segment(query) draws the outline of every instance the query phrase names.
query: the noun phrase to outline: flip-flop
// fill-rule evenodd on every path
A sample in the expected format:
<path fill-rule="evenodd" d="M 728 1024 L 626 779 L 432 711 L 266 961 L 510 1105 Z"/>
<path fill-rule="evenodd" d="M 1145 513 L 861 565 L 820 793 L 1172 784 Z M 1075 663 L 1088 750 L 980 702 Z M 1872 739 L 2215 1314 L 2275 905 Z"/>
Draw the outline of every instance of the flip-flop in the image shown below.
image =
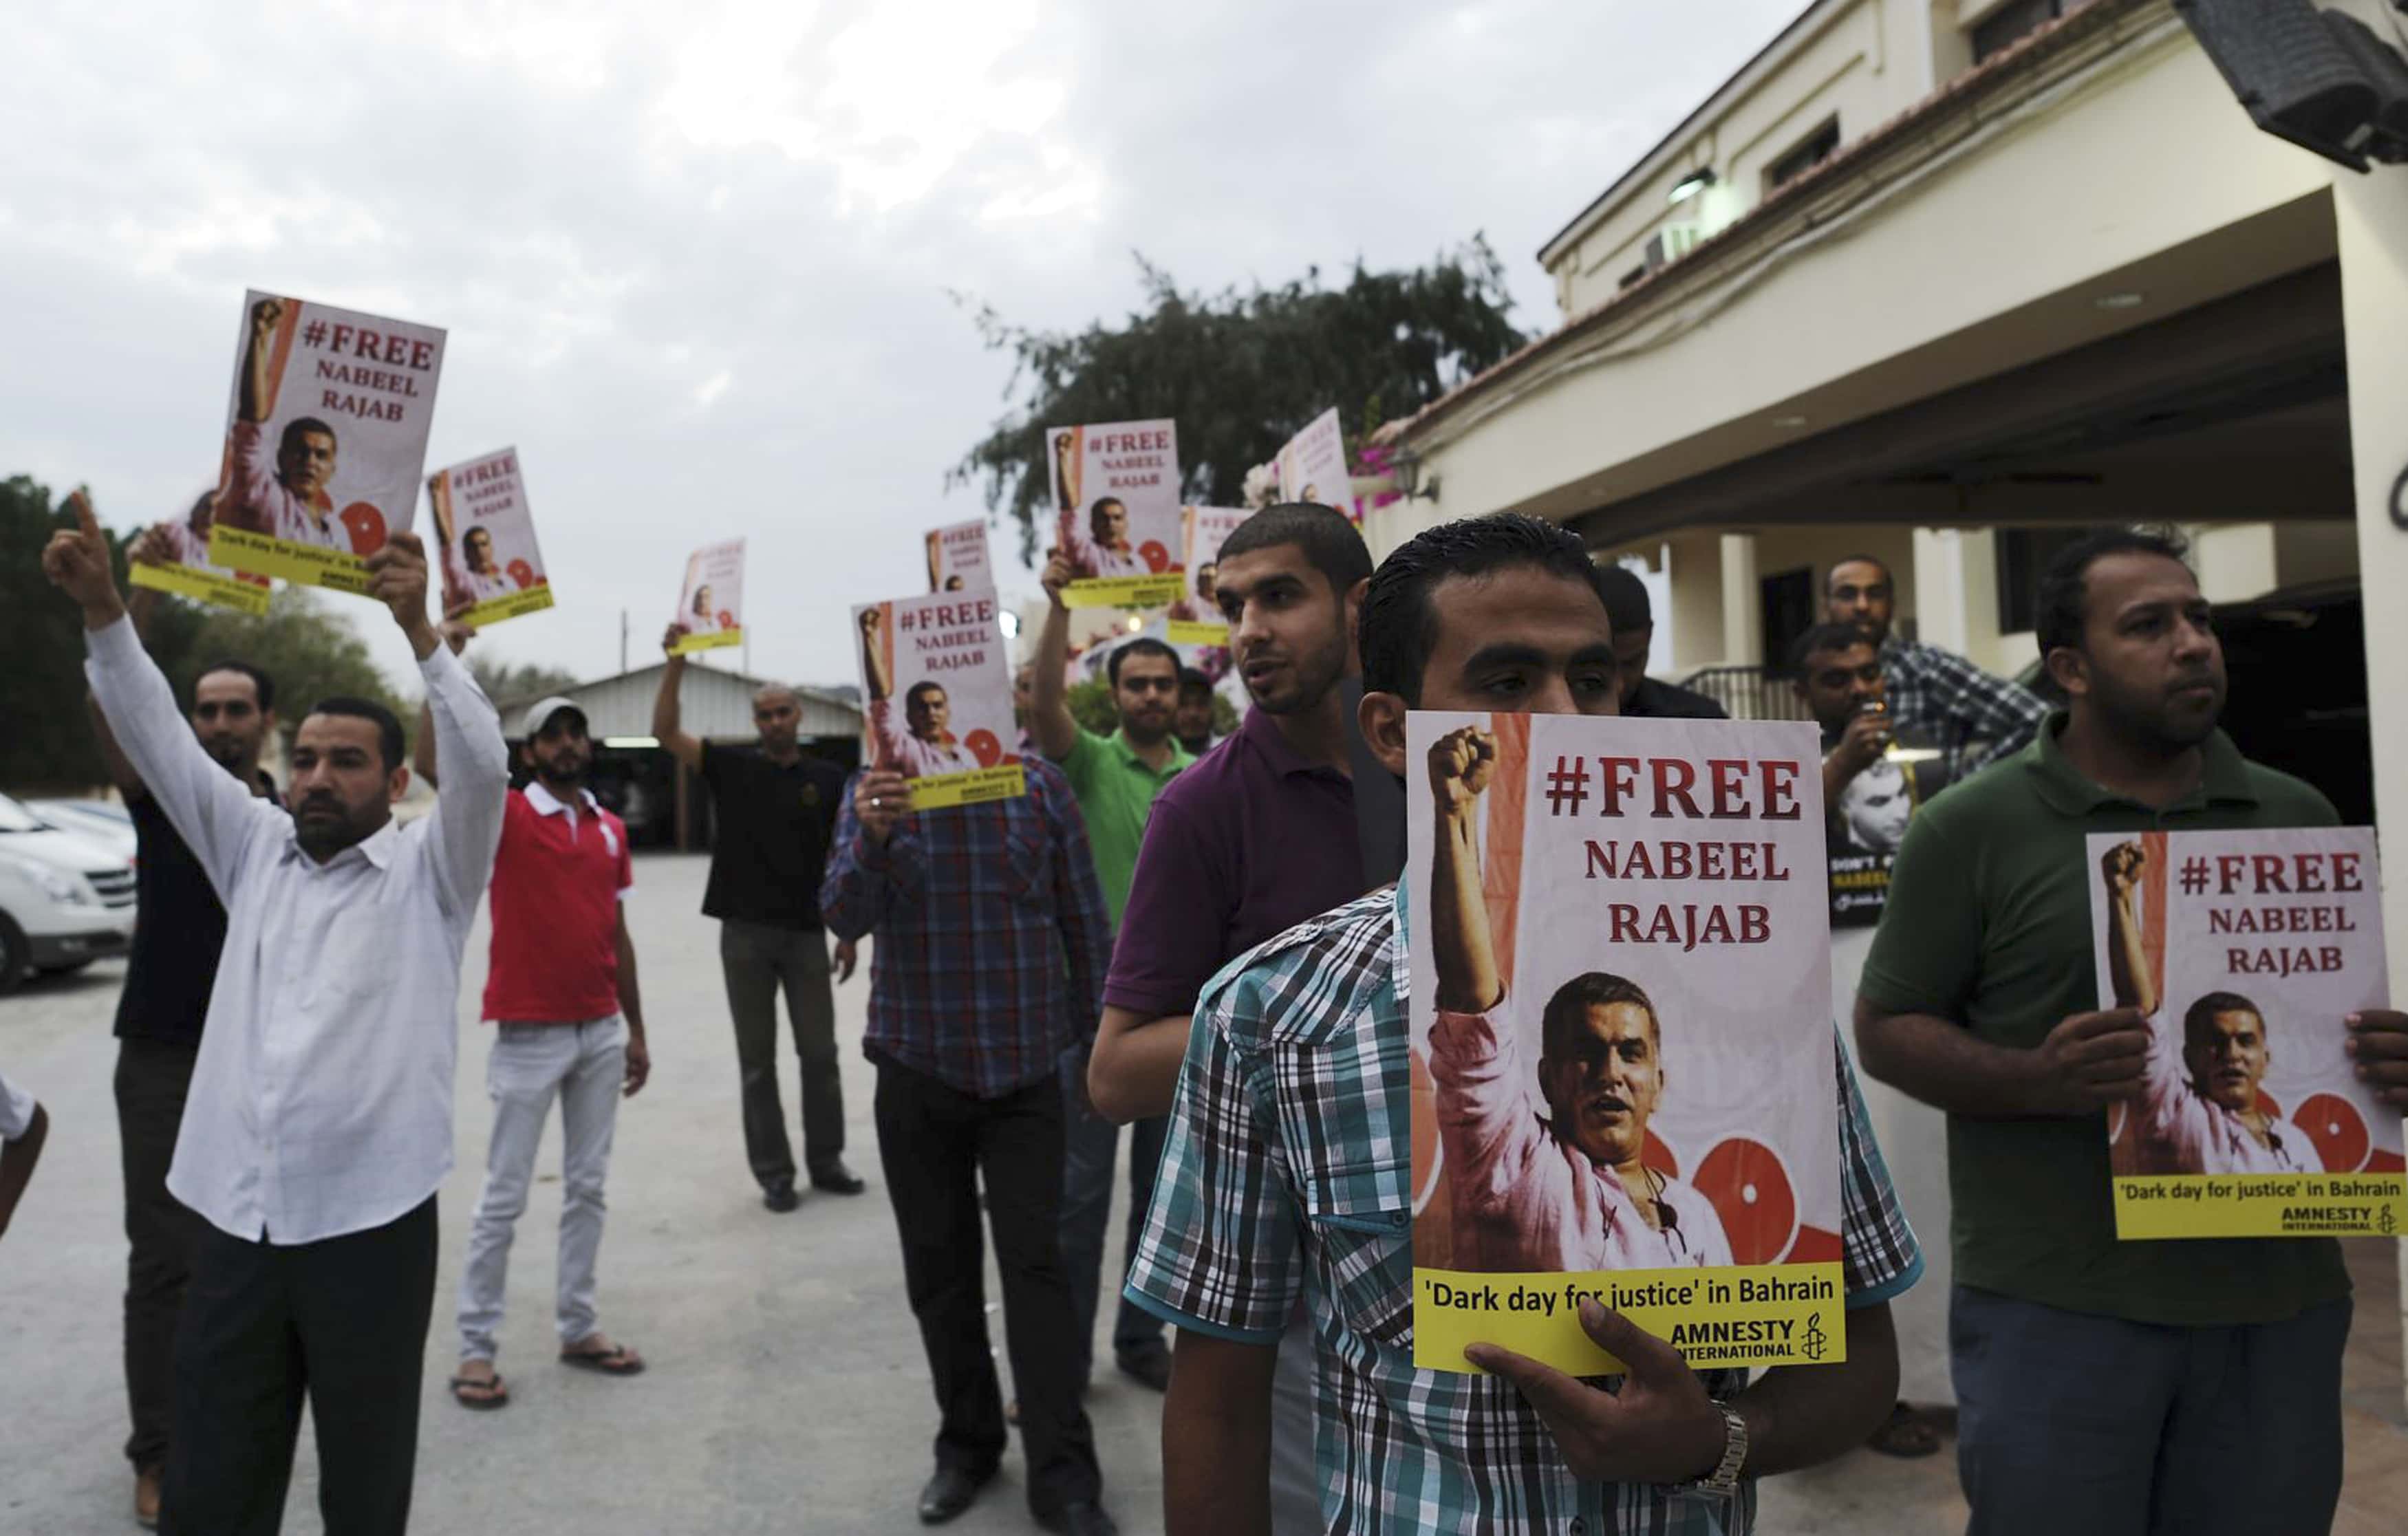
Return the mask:
<path fill-rule="evenodd" d="M 1890 1415 L 1867 1441 L 1868 1447 L 1878 1453 L 1899 1458 L 1919 1458 L 1936 1454 L 1941 1448 L 1941 1437 L 1937 1427 L 1925 1415 L 1903 1402 L 1895 1404 Z"/>
<path fill-rule="evenodd" d="M 509 1400 L 509 1387 L 503 1378 L 497 1374 L 487 1378 L 451 1377 L 449 1384 L 452 1394 L 462 1407 L 478 1412 L 493 1411 L 507 1406 Z M 486 1395 L 480 1397 L 465 1396 L 464 1388 L 482 1390 Z"/>
<path fill-rule="evenodd" d="M 617 1344 L 608 1351 L 596 1352 L 562 1352 L 558 1357 L 563 1364 L 612 1376 L 631 1376 L 644 1371 L 645 1362 L 624 1344 Z"/>

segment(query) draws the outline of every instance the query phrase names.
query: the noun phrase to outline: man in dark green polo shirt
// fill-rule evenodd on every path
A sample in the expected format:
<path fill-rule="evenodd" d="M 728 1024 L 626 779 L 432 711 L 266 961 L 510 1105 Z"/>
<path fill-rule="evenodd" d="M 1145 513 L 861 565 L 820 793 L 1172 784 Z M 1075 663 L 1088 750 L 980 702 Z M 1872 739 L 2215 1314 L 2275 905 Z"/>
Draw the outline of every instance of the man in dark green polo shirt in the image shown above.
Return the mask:
<path fill-rule="evenodd" d="M 1172 733 L 1181 681 L 1178 655 L 1168 645 L 1150 638 L 1128 640 L 1110 654 L 1107 670 L 1121 727 L 1107 738 L 1081 728 L 1067 707 L 1068 612 L 1060 595 L 1072 573 L 1057 553 L 1041 575 L 1051 604 L 1037 643 L 1027 725 L 1038 747 L 1065 771 L 1080 805 L 1116 939 L 1148 816 L 1159 790 L 1194 760 Z M 1118 1127 L 1096 1113 L 1085 1092 L 1087 1051 L 1082 1048 L 1063 1063 L 1067 1136 L 1059 1240 L 1076 1310 L 1077 1381 L 1087 1380 L 1118 1141 Z M 1112 1333 L 1118 1368 L 1159 1391 L 1168 1384 L 1169 1355 L 1158 1319 L 1123 1299 Z M 1154 1117 L 1131 1125 L 1130 1207 L 1122 1275 L 1136 1253 L 1165 1137 L 1167 1117 Z M 1092 1042 L 1094 1021 L 1086 1021 L 1084 1037 Z"/>
<path fill-rule="evenodd" d="M 2120 530 L 2084 539 L 2053 560 L 2038 590 L 2038 639 L 2048 669 L 2071 700 L 2019 755 L 1933 799 L 1910 825 L 1859 992 L 1856 1028 L 1865 1070 L 1947 1112 L 1955 1271 L 1950 1353 L 1960 1408 L 1959 1463 L 1974 1534 L 2324 1531 L 2341 1485 L 2340 1367 L 2352 1305 L 2341 1252 L 2330 1239 L 2119 1242 L 2114 1238 L 2105 1110 L 2137 1092 L 2148 1033 L 2137 1010 L 2099 1011 L 2085 840 L 2090 832 L 2331 825 L 2337 813 L 2309 784 L 2246 760 L 2217 728 L 2226 674 L 2205 602 L 2173 539 Z M 2386 1099 L 2408 1108 L 2408 1017 L 2385 1011 L 2353 1018 L 2353 1055 Z"/>

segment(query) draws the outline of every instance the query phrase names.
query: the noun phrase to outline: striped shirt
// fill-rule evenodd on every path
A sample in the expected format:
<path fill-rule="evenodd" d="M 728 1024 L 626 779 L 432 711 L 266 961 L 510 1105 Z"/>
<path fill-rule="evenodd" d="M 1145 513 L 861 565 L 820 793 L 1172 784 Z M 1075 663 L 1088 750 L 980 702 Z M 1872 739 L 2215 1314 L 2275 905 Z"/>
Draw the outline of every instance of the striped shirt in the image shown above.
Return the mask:
<path fill-rule="evenodd" d="M 1235 1341 L 1274 1343 L 1299 1294 L 1308 1302 L 1315 1339 L 1323 1513 L 1330 1532 L 1576 1530 L 1591 1535 L 1719 1536 L 1752 1529 L 1756 1502 L 1752 1481 L 1735 1501 L 1657 1485 L 1583 1483 L 1572 1475 L 1539 1416 L 1504 1379 L 1413 1367 L 1410 1073 L 1403 980 L 1408 975 L 1401 908 L 1391 886 L 1300 926 L 1240 958 L 1212 981 L 1201 997 L 1143 1239 L 1125 1290 L 1129 1299 L 1181 1328 Z M 1837 1098 L 1842 1163 L 1843 1268 L 1850 1308 L 1883 1302 L 1914 1284 L 1923 1261 L 1881 1159 L 1844 1050 L 1839 1053 Z M 1745 1384 L 1743 1371 L 1706 1371 L 1707 1390 L 1726 1399 Z"/>
<path fill-rule="evenodd" d="M 864 838 L 853 804 L 858 775 L 845 791 L 820 894 L 822 921 L 839 940 L 875 934 L 865 1053 L 935 1077 L 967 1095 L 993 1099 L 1053 1076 L 1065 1049 L 1094 1037 L 1109 946 L 1104 903 L 1081 812 L 1065 778 L 1050 763 L 1025 759 L 1025 795 L 901 816 L 883 848 Z"/>

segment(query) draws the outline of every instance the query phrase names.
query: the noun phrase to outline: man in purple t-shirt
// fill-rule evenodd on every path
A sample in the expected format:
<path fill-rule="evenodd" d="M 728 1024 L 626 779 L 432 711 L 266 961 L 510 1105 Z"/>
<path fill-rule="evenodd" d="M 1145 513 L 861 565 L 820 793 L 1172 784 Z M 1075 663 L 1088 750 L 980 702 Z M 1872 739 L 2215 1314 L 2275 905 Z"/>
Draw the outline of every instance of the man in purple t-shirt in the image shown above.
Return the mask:
<path fill-rule="evenodd" d="M 1170 1110 L 1198 993 L 1225 964 L 1267 939 L 1365 892 L 1351 773 L 1344 680 L 1358 669 L 1353 643 L 1357 614 L 1372 567 L 1354 525 L 1330 508 L 1298 502 L 1266 509 L 1242 524 L 1221 545 L 1214 594 L 1230 624 L 1230 647 L 1254 707 L 1236 734 L 1166 786 L 1154 801 L 1113 954 L 1087 1081 L 1097 1112 L 1122 1123 Z M 1276 1536 L 1320 1531 L 1309 1328 L 1298 1319 L 1280 1350 L 1274 1393 L 1273 1513 Z"/>

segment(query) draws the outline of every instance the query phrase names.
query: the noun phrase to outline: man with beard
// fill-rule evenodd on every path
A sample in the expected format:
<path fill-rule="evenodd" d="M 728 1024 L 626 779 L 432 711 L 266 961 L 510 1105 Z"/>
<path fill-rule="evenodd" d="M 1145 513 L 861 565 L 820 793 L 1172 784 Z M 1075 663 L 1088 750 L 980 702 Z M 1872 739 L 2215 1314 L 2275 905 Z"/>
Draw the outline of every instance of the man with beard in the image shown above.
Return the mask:
<path fill-rule="evenodd" d="M 1111 578 L 1152 575 L 1152 568 L 1128 541 L 1128 511 L 1121 498 L 1108 496 L 1099 499 L 1091 507 L 1086 530 L 1081 529 L 1075 513 L 1065 513 L 1061 526 L 1063 550 L 1074 578 Z"/>
<path fill-rule="evenodd" d="M 1856 554 L 1837 560 L 1828 574 L 1825 596 L 1828 620 L 1860 628 L 1877 648 L 1887 682 L 1889 713 L 1899 728 L 1926 736 L 1941 749 L 1952 782 L 2013 755 L 2030 740 L 2048 711 L 2042 700 L 2017 683 L 1994 676 L 1952 652 L 1903 639 L 1893 632 L 1895 581 L 1885 565 L 1870 555 Z"/>
<path fill-rule="evenodd" d="M 283 299 L 265 298 L 254 305 L 238 384 L 236 418 L 230 430 L 231 478 L 222 512 L 228 524 L 282 539 L 353 553 L 352 536 L 337 518 L 329 487 L 337 461 L 337 440 L 331 424 L 311 416 L 289 421 L 280 435 L 272 466 L 265 452 L 265 432 L 270 395 L 274 331 L 283 316 Z"/>
<path fill-rule="evenodd" d="M 1200 756 L 1215 744 L 1214 723 L 1214 689 L 1211 678 L 1199 669 L 1184 666 L 1180 670 L 1178 701 L 1173 711 L 1173 734 L 1190 756 Z"/>
<path fill-rule="evenodd" d="M 1115 945 L 1088 1083 L 1096 1110 L 1118 1122 L 1167 1113 L 1173 1100 L 1197 994 L 1227 961 L 1300 921 L 1360 895 L 1366 884 L 1340 685 L 1356 669 L 1353 635 L 1372 564 L 1358 529 L 1332 508 L 1294 502 L 1260 510 L 1230 533 L 1218 553 L 1216 592 L 1230 626 L 1230 650 L 1254 706 L 1237 732 L 1155 799 Z M 1319 1530 L 1319 1488 L 1312 1454 L 1311 1333 L 1299 1313 L 1280 1352 L 1274 1496 L 1281 1532 Z"/>
<path fill-rule="evenodd" d="M 2114 1232 L 2106 1110 L 2143 1093 L 2151 1035 L 2138 1006 L 2100 1008 L 2093 955 L 2090 833 L 2333 825 L 2334 808 L 2310 785 L 2244 759 L 2217 726 L 2227 679 L 2208 605 L 2172 538 L 2119 528 L 2083 538 L 2052 559 L 2038 586 L 2037 639 L 2050 674 L 2071 701 L 2016 758 L 1953 788 L 1916 815 L 1898 858 L 1886 912 L 1862 973 L 1856 1017 L 1865 1070 L 1948 1113 L 1955 1274 L 1950 1337 L 1960 1411 L 1959 1468 L 1975 1533 L 2322 1530 L 2331 1523 L 2342 1482 L 2341 1359 L 2351 1316 L 2350 1280 L 2330 1238 L 2119 1242 Z M 2360 1077 L 2393 1108 L 2408 1108 L 2408 1014 L 2371 1009 L 2345 1020 Z"/>
<path fill-rule="evenodd" d="M 784 1214 L 799 1208 L 794 1149 L 785 1130 L 778 1079 L 777 998 L 782 987 L 799 1069 L 804 1167 L 813 1188 L 840 1196 L 860 1195 L 867 1185 L 844 1163 L 845 1124 L 829 951 L 818 896 L 846 779 L 842 769 L 800 749 L 801 702 L 793 688 L 770 683 L 755 692 L 752 706 L 759 745 L 749 750 L 706 741 L 682 730 L 681 691 L 688 657 L 671 649 L 686 628 L 673 624 L 663 637 L 666 660 L 653 711 L 652 733 L 686 770 L 697 773 L 710 792 L 716 823 L 702 912 L 721 921 L 720 952 L 739 1069 L 742 1125 L 747 1159 L 767 1210 Z M 833 981 L 849 980 L 855 964 L 853 945 L 840 941 L 833 953 Z"/>
<path fill-rule="evenodd" d="M 105 764 L 126 806 L 136 834 L 136 923 L 115 1022 L 120 1046 L 115 1076 L 129 1250 L 123 1313 L 123 1360 L 132 1431 L 124 1449 L 136 1473 L 135 1514 L 139 1525 L 156 1526 L 171 1430 L 171 1373 L 175 1338 L 197 1240 L 206 1224 L 168 1193 L 167 1183 L 226 931 L 226 912 L 206 871 L 124 755 L 95 706 L 93 716 Z M 259 768 L 261 751 L 275 725 L 273 680 L 247 664 L 227 659 L 207 667 L 195 680 L 189 725 L 205 752 L 222 770 L 270 805 L 280 804 L 272 781 Z M 132 554 L 136 562 L 173 562 L 177 550 L 164 523 L 146 532 Z M 137 586 L 127 602 L 136 638 L 146 639 L 160 594 Z"/>
<path fill-rule="evenodd" d="M 523 714 L 520 753 L 532 782 L 509 792 L 492 878 L 490 966 L 481 1013 L 496 1031 L 488 1064 L 488 1090 L 495 1110 L 487 1167 L 459 1288 L 460 1366 L 449 1385 L 456 1402 L 485 1411 L 508 1404 L 510 1389 L 494 1369 L 514 1224 L 524 1209 L 543 1127 L 555 1096 L 562 1111 L 562 1195 L 554 1319 L 562 1363 L 617 1377 L 642 1371 L 642 1357 L 603 1334 L 596 1319 L 594 1273 L 604 1223 L 604 1189 L 619 1100 L 642 1089 L 650 1066 L 632 940 L 624 908 L 633 877 L 626 827 L 585 786 L 594 754 L 583 710 L 557 696 L 535 703 Z M 416 766 L 429 783 L 439 782 L 434 733 L 422 717 Z M 471 632 L 453 622 L 444 631 L 456 654 Z"/>
<path fill-rule="evenodd" d="M 1082 810 L 1109 919 L 1117 934 L 1151 809 L 1158 796 L 1194 759 L 1170 733 L 1180 670 L 1177 654 L 1167 643 L 1148 638 L 1132 639 L 1111 653 L 1106 667 L 1120 727 L 1108 738 L 1081 728 L 1067 705 L 1065 687 L 1069 616 L 1061 594 L 1074 577 L 1067 560 L 1056 551 L 1041 573 L 1050 606 L 1037 642 L 1030 728 L 1044 754 L 1061 768 Z M 1063 1058 L 1067 1124 L 1060 1241 L 1074 1310 L 1074 1380 L 1084 1384 L 1088 1377 L 1119 1127 L 1092 1109 L 1085 1088 L 1087 1053 L 1079 1050 Z M 1112 1329 L 1115 1362 L 1122 1371 L 1160 1391 L 1167 1383 L 1170 1362 L 1158 1320 L 1123 1300 Z M 1149 1115 L 1132 1124 L 1129 1168 L 1130 1207 L 1121 1275 L 1136 1250 L 1161 1147 L 1164 1120 Z"/>
<path fill-rule="evenodd" d="M 107 538 L 79 495 L 76 528 L 55 533 L 42 554 L 46 575 L 81 608 L 90 654 L 87 678 L 125 756 L 228 905 L 227 964 L 219 970 L 167 1187 L 205 1220 L 176 1348 L 174 1425 L 163 1500 L 164 1529 L 236 1536 L 279 1529 L 304 1399 L 312 1412 L 321 1467 L 320 1505 L 326 1528 L 351 1535 L 405 1530 L 413 1480 L 420 1389 L 437 1248 L 435 1192 L 451 1167 L 460 955 L 490 870 L 503 816 L 509 757 L 493 708 L 443 644 L 426 611 L 427 561 L 417 536 L 401 531 L 366 560 L 368 596 L 386 606 L 417 657 L 449 781 L 429 815 L 403 828 L 390 811 L 408 785 L 400 723 L 380 704 L 348 696 L 321 700 L 301 722 L 292 750 L 291 817 L 239 782 L 191 735 L 164 677 L 139 648 L 112 578 Z"/>
<path fill-rule="evenodd" d="M 462 535 L 460 542 L 464 568 L 458 573 L 462 595 L 480 601 L 513 595 L 519 588 L 495 562 L 491 529 L 480 525 L 470 527 Z"/>

